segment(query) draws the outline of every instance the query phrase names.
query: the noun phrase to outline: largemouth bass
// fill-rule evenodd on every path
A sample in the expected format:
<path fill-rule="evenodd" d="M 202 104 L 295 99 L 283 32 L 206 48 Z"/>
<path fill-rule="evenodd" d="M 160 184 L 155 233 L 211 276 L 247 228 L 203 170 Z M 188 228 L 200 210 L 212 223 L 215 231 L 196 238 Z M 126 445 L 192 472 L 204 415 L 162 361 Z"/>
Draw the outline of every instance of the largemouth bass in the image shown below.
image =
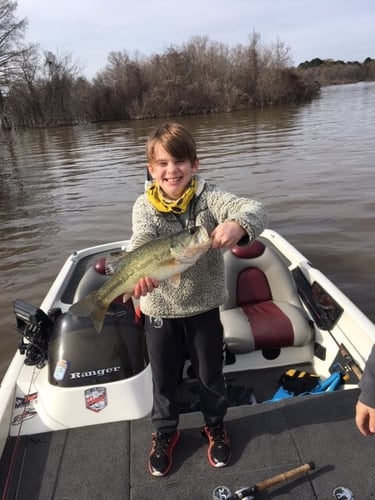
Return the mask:
<path fill-rule="evenodd" d="M 124 252 L 115 272 L 101 287 L 70 307 L 69 312 L 76 316 L 90 316 L 97 332 L 101 332 L 106 312 L 112 301 L 120 295 L 124 295 L 124 302 L 132 295 L 136 284 L 141 278 L 148 277 L 162 282 L 169 279 L 174 286 L 178 286 L 180 281 L 180 274 L 193 265 L 210 248 L 212 241 L 205 227 L 200 226 L 190 230 L 185 230 L 169 235 L 149 240 L 133 251 Z"/>

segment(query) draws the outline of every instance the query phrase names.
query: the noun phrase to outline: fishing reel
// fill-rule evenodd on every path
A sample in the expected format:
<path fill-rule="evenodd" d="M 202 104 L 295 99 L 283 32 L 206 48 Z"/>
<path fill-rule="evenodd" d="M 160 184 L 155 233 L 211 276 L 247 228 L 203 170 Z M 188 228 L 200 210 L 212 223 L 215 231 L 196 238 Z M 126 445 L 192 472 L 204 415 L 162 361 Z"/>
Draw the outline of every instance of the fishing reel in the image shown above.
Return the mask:
<path fill-rule="evenodd" d="M 16 319 L 16 329 L 22 336 L 18 347 L 21 354 L 25 356 L 24 363 L 29 366 L 36 366 L 41 369 L 46 364 L 48 353 L 48 342 L 51 334 L 53 322 L 52 318 L 39 308 L 20 300 L 15 300 L 13 306 Z"/>
<path fill-rule="evenodd" d="M 238 489 L 233 495 L 230 489 L 226 486 L 217 486 L 213 491 L 213 500 L 255 500 L 254 492 L 254 488 L 245 487 Z"/>

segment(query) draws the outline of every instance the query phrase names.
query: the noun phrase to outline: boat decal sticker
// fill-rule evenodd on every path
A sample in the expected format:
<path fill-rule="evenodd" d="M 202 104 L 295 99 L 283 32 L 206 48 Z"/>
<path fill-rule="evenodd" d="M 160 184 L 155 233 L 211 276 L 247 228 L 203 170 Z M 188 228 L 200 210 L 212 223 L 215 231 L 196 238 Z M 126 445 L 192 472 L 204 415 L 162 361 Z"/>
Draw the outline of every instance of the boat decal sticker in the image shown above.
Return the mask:
<path fill-rule="evenodd" d="M 85 390 L 84 396 L 85 394 L 85 400 L 86 408 L 97 413 L 102 410 L 107 406 L 107 392 L 105 387 L 96 387 Z"/>
<path fill-rule="evenodd" d="M 348 488 L 343 486 L 339 486 L 333 490 L 333 498 L 340 500 L 353 500 L 354 498 L 353 492 L 349 489 Z"/>
<path fill-rule="evenodd" d="M 15 410 L 19 409 L 20 411 L 14 414 L 11 423 L 12 426 L 21 425 L 25 421 L 35 417 L 38 414 L 34 407 L 34 403 L 37 402 L 38 397 L 38 393 L 36 391 L 35 393 L 25 394 L 22 396 L 16 396 L 14 406 Z"/>
<path fill-rule="evenodd" d="M 114 367 L 109 367 L 101 369 L 95 369 L 87 371 L 79 372 L 74 372 L 70 373 L 70 379 L 78 379 L 90 377 L 97 377 L 104 376 L 104 375 L 118 372 L 121 370 L 121 366 L 112 366 Z"/>
<path fill-rule="evenodd" d="M 37 411 L 35 409 L 29 408 L 31 409 L 26 409 L 21 413 L 17 414 L 19 415 L 14 415 L 11 424 L 13 426 L 20 425 L 25 421 L 35 417 L 37 415 Z"/>
<path fill-rule="evenodd" d="M 16 396 L 15 401 L 15 408 L 25 407 L 29 405 L 31 405 L 32 402 L 36 402 L 38 397 L 38 393 L 37 392 L 29 394 L 26 394 L 22 397 Z"/>
<path fill-rule="evenodd" d="M 226 486 L 217 486 L 213 491 L 213 500 L 226 500 L 233 496 L 232 495 L 231 490 Z"/>
<path fill-rule="evenodd" d="M 65 376 L 66 371 L 70 363 L 69 361 L 62 359 L 56 363 L 56 365 L 53 376 L 54 379 L 59 382 L 63 380 Z"/>

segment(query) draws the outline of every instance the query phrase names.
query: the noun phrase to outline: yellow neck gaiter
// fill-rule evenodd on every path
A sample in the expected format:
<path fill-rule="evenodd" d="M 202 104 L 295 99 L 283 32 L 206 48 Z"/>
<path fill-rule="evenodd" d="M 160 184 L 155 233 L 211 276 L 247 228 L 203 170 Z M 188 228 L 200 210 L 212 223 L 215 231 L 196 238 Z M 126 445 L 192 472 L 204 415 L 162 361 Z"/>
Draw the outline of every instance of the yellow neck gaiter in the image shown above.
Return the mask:
<path fill-rule="evenodd" d="M 166 213 L 170 213 L 179 214 L 184 213 L 187 209 L 191 200 L 194 196 L 196 192 L 197 186 L 197 179 L 193 177 L 190 184 L 181 197 L 176 200 L 169 200 L 164 197 L 159 185 L 154 182 L 147 188 L 146 193 L 147 197 L 150 202 L 158 211 Z"/>

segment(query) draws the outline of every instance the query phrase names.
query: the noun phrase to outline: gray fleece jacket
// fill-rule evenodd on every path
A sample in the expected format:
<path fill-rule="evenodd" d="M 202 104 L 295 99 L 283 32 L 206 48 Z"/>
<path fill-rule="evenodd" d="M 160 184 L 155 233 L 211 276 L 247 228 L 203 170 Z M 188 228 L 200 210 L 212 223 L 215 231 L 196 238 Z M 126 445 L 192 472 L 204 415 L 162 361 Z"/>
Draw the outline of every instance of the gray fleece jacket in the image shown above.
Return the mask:
<path fill-rule="evenodd" d="M 359 384 L 361 391 L 359 398 L 360 401 L 371 408 L 375 408 L 375 346 L 373 346 L 372 350 L 367 360 L 363 374 Z"/>
<path fill-rule="evenodd" d="M 224 274 L 224 265 L 222 249 L 210 249 L 196 263 L 182 274 L 180 285 L 176 288 L 167 281 L 162 283 L 151 293 L 140 299 L 141 311 L 148 316 L 170 318 L 186 317 L 196 315 L 217 307 L 224 303 L 228 297 Z M 197 176 L 198 180 L 197 192 L 189 207 L 190 218 L 196 226 L 205 225 L 209 235 L 217 225 L 226 221 L 236 221 L 246 230 L 250 243 L 265 229 L 267 222 L 267 217 L 265 209 L 261 203 L 247 198 L 238 197 L 220 189 L 216 185 L 207 183 L 201 178 Z M 162 213 L 155 209 L 143 193 L 135 202 L 132 215 L 133 233 L 127 249 L 132 251 L 147 240 L 180 231 L 184 220 L 171 213 Z"/>

